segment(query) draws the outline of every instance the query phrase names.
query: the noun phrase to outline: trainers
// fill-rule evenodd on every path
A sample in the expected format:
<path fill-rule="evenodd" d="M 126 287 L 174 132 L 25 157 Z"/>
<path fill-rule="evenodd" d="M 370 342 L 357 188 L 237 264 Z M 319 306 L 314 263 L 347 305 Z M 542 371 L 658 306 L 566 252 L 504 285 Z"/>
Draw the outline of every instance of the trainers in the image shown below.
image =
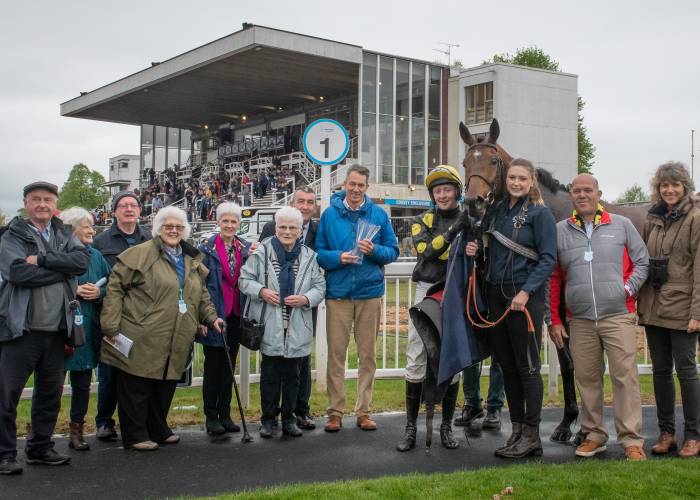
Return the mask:
<path fill-rule="evenodd" d="M 313 430 L 316 426 L 314 421 L 312 417 L 308 414 L 298 415 L 296 418 L 296 422 L 297 426 L 301 429 L 308 430 Z"/>
<path fill-rule="evenodd" d="M 460 417 L 455 418 L 454 423 L 455 426 L 460 426 L 465 427 L 470 425 L 474 420 L 482 418 L 484 414 L 483 408 L 479 406 L 473 406 L 465 404 Z"/>
<path fill-rule="evenodd" d="M 605 444 L 601 444 L 596 442 L 589 439 L 586 439 L 581 445 L 577 447 L 575 452 L 576 456 L 585 457 L 591 457 L 599 453 L 605 452 L 607 448 Z"/>
<path fill-rule="evenodd" d="M 11 475 L 22 474 L 23 470 L 22 466 L 18 463 L 16 459 L 12 457 L 8 457 L 0 460 L 0 475 Z"/>
<path fill-rule="evenodd" d="M 260 437 L 265 438 L 271 438 L 273 435 L 273 427 L 272 422 L 266 421 L 265 422 L 261 422 L 260 430 L 259 431 Z"/>
<path fill-rule="evenodd" d="M 71 456 L 61 455 L 52 448 L 39 452 L 28 451 L 26 454 L 26 464 L 53 465 L 62 465 L 67 464 L 71 461 Z"/>
<path fill-rule="evenodd" d="M 114 427 L 109 425 L 97 427 L 96 438 L 103 441 L 115 441 L 118 439 L 118 435 Z"/>
<path fill-rule="evenodd" d="M 628 460 L 633 461 L 642 461 L 648 459 L 642 447 L 633 445 L 634 446 L 629 446 L 625 448 L 625 453 Z"/>

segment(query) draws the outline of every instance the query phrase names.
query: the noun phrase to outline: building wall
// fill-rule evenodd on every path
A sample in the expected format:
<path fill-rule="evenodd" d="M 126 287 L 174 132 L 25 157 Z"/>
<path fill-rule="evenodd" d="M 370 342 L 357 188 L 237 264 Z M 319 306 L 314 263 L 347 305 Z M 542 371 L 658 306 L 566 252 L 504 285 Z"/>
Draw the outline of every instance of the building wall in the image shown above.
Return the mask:
<path fill-rule="evenodd" d="M 139 187 L 140 167 L 140 156 L 136 155 L 120 155 L 109 159 L 109 181 L 124 180 L 130 181 L 129 190 L 133 190 Z M 119 167 L 125 163 L 127 164 L 127 168 L 121 168 Z"/>
<path fill-rule="evenodd" d="M 466 121 L 466 87 L 490 81 L 494 82 L 493 94 L 494 117 L 498 119 L 501 133 L 498 142 L 514 157 L 524 157 L 531 160 L 536 166 L 549 170 L 563 183 L 569 183 L 577 172 L 578 155 L 577 128 L 577 76 L 573 75 L 504 64 L 491 64 L 468 69 L 451 78 L 448 85 L 450 105 L 448 140 L 448 159 L 451 164 L 460 166 L 465 154 L 465 147 L 459 136 L 459 121 Z M 469 126 L 471 133 L 487 133 L 490 121 Z"/>

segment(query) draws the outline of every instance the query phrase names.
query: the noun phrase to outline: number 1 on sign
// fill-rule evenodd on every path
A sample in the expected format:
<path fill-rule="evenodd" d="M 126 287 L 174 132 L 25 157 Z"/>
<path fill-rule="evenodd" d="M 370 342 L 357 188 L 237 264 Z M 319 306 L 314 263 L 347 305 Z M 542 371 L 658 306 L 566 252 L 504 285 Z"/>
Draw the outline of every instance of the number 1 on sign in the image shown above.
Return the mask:
<path fill-rule="evenodd" d="M 324 145 L 324 155 L 326 159 L 329 157 L 329 147 L 330 139 L 328 136 L 327 138 L 321 141 L 320 142 L 321 145 Z"/>

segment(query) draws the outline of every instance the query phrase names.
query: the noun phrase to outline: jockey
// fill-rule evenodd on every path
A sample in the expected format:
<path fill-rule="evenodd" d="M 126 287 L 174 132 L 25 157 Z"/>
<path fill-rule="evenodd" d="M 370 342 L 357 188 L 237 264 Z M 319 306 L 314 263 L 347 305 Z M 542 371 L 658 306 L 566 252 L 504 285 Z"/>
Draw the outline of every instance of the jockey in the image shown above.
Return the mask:
<path fill-rule="evenodd" d="M 411 278 L 416 284 L 414 305 L 422 301 L 431 285 L 445 281 L 447 270 L 447 266 L 450 244 L 467 223 L 466 213 L 463 217 L 458 203 L 464 186 L 458 172 L 453 166 L 439 165 L 430 172 L 425 183 L 435 207 L 413 218 L 411 229 L 412 236 L 417 255 L 417 262 Z M 412 321 L 409 321 L 406 375 L 406 407 L 407 421 L 404 434 L 397 446 L 398 451 L 407 451 L 415 447 L 417 427 L 416 423 L 423 393 L 428 361 L 425 347 Z M 456 449 L 459 445 L 452 433 L 451 422 L 454 414 L 458 390 L 458 383 L 452 383 L 447 390 L 442 403 L 442 423 L 440 428 L 441 442 L 448 449 Z"/>

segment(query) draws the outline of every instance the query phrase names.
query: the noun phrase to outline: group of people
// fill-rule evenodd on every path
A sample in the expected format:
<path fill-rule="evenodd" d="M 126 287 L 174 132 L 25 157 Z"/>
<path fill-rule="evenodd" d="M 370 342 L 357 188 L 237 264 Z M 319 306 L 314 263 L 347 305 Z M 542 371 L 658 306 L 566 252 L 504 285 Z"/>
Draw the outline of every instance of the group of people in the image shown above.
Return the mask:
<path fill-rule="evenodd" d="M 151 231 L 138 224 L 143 202 L 137 193 L 121 192 L 112 199 L 113 226 L 96 237 L 91 214 L 78 206 L 57 214 L 58 186 L 42 181 L 27 185 L 23 192 L 27 218 L 16 217 L 1 232 L 0 247 L 0 475 L 21 473 L 16 446 L 17 404 L 30 375 L 34 375 L 31 430 L 26 441 L 27 464 L 66 464 L 71 458 L 56 451 L 52 439 L 67 371 L 72 386 L 69 446 L 77 451 L 90 449 L 83 435 L 93 371 L 98 370 L 97 439 L 118 440 L 114 412 L 118 412 L 122 444 L 130 450 L 149 451 L 180 441 L 167 422 L 168 411 L 194 342 L 202 343 L 205 357 L 202 391 L 207 433 L 217 435 L 241 430 L 231 417 L 233 374 L 245 319 L 262 324 L 260 393 L 262 414 L 259 436 L 270 439 L 280 427 L 283 435 L 298 437 L 316 426 L 308 404 L 311 390 L 310 357 L 315 334 L 317 306 L 325 299 L 328 354 L 326 432 L 340 432 L 345 412 L 345 365 L 350 336 L 354 336 L 359 362 L 355 418 L 360 430 L 375 431 L 371 408 L 376 362 L 376 339 L 381 321 L 385 266 L 399 257 L 398 241 L 386 212 L 367 196 L 370 171 L 357 164 L 349 167 L 342 191 L 335 193 L 316 224 L 316 196 L 309 187 L 296 190 L 290 205 L 279 210 L 253 245 L 237 236 L 242 207 L 232 202 L 220 203 L 215 210 L 219 232 L 197 247 L 188 243 L 191 229 L 185 210 L 164 206 L 154 217 Z M 496 323 L 486 334 L 493 359 L 484 427 L 500 428 L 504 390 L 512 426 L 511 436 L 494 453 L 509 459 L 542 454 L 539 430 L 544 389 L 540 372 L 541 326 L 548 317 L 549 335 L 558 348 L 570 346 L 581 399 L 583 440 L 575 454 L 586 457 L 605 451 L 608 435 L 602 415 L 604 355 L 609 361 L 617 439 L 631 460 L 644 460 L 635 323 L 644 324 L 652 360 L 660 437 L 651 452 L 663 455 L 678 447 L 680 456 L 696 456 L 700 450 L 700 390 L 696 362 L 700 316 L 700 252 L 700 211 L 692 203 L 693 184 L 683 164 L 672 162 L 659 167 L 652 181 L 653 203 L 641 236 L 626 217 L 609 213 L 600 203 L 601 193 L 596 178 L 586 174 L 575 177 L 570 189 L 574 212 L 558 224 L 539 192 L 535 167 L 526 159 L 515 159 L 507 167 L 505 186 L 509 194 L 490 211 L 485 224 L 488 240 L 470 240 L 472 219 L 458 206 L 464 185 L 456 168 L 440 165 L 425 180 L 434 208 L 414 218 L 411 230 L 417 255 L 415 303 L 419 303 L 433 285 L 445 281 L 450 260 L 458 253 L 479 262 L 488 317 Z M 411 322 L 407 348 L 406 387 L 407 426 L 397 448 L 405 452 L 415 447 L 418 413 L 425 393 L 428 361 L 425 345 Z M 462 372 L 465 407 L 454 425 L 466 425 L 484 415 L 479 390 L 480 366 L 475 364 Z M 450 450 L 460 446 L 452 431 L 460 378 L 457 372 L 442 393 L 441 443 Z M 674 366 L 680 383 L 684 420 L 684 441 L 676 439 Z M 375 236 L 357 241 L 358 228 L 362 224 L 375 226 Z"/>
<path fill-rule="evenodd" d="M 505 172 L 506 196 L 489 211 L 481 226 L 488 229 L 484 238 L 464 242 L 473 235 L 468 211 L 460 212 L 457 204 L 463 187 L 458 171 L 448 166 L 437 166 L 425 180 L 435 207 L 414 219 L 412 233 L 418 259 L 412 278 L 417 282 L 415 302 L 419 303 L 432 284 L 444 282 L 451 259 L 450 244 L 463 245 L 464 255 L 477 260 L 490 325 L 486 338 L 492 357 L 489 393 L 484 427 L 500 428 L 501 386 L 505 389 L 512 427 L 511 436 L 494 454 L 509 459 L 543 454 L 539 430 L 543 400 L 543 385 L 540 369 L 541 330 L 546 316 L 549 335 L 558 349 L 570 349 L 582 405 L 581 440 L 574 454 L 588 458 L 606 450 L 608 435 L 603 416 L 605 356 L 607 360 L 612 386 L 614 422 L 618 440 L 629 460 L 645 460 L 639 378 L 637 367 L 637 324 L 644 326 L 651 356 L 659 433 L 651 453 L 662 455 L 678 448 L 678 456 L 693 457 L 700 453 L 700 389 L 696 361 L 700 323 L 700 259 L 700 211 L 693 203 L 694 184 L 684 164 L 672 161 L 659 166 L 652 180 L 652 203 L 641 235 L 627 217 L 611 213 L 603 207 L 598 182 L 591 174 L 577 175 L 569 189 L 574 210 L 567 219 L 557 222 L 541 197 L 535 167 L 527 159 L 512 159 Z M 406 376 L 406 429 L 396 448 L 405 452 L 415 447 L 417 418 L 426 379 L 427 351 L 412 323 L 409 329 Z M 465 425 L 484 416 L 479 391 L 480 364 L 463 371 L 465 408 L 454 424 Z M 454 378 L 443 399 L 442 444 L 447 448 L 456 448 L 450 425 L 456 402 L 457 382 Z M 683 441 L 676 437 L 674 367 L 680 384 L 684 424 Z"/>

